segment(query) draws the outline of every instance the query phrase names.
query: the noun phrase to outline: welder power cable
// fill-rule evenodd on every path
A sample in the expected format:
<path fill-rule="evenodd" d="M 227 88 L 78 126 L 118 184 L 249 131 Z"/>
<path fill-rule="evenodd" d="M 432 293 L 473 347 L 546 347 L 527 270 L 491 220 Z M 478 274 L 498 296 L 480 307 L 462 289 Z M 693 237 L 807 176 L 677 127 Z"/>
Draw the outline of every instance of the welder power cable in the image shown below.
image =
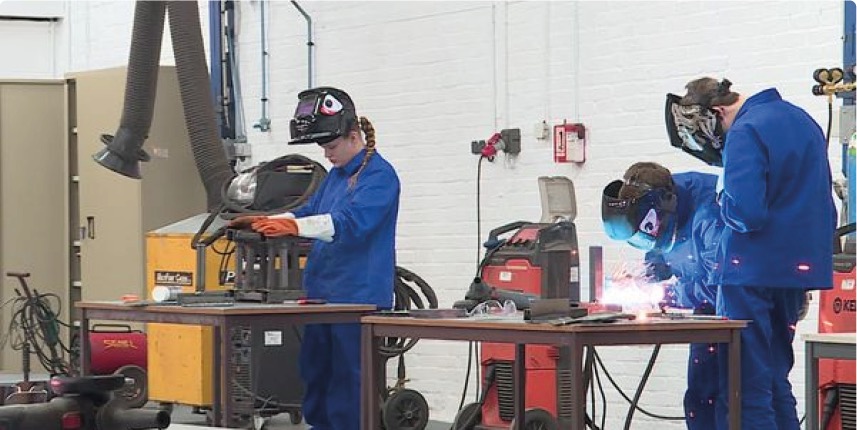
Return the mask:
<path fill-rule="evenodd" d="M 473 350 L 475 342 L 471 341 L 468 344 L 468 360 L 466 368 L 466 372 L 464 380 L 464 385 L 461 396 L 459 405 L 456 411 L 461 411 L 464 406 L 470 378 L 474 352 Z M 453 430 L 460 430 L 458 429 L 450 429 Z"/>
<path fill-rule="evenodd" d="M 409 270 L 396 265 L 396 276 L 394 286 L 394 310 L 404 311 L 415 308 L 420 309 L 438 309 L 438 300 L 436 294 L 429 284 L 419 276 Z M 411 349 L 418 342 L 417 338 L 386 338 L 379 349 L 382 356 L 389 358 L 399 356 Z M 425 301 L 420 297 L 420 293 L 425 297 Z M 413 288 L 410 284 L 416 285 L 417 289 Z"/>
<path fill-rule="evenodd" d="M 647 365 L 640 382 L 635 393 L 634 398 L 629 408 L 625 421 L 624 430 L 630 430 L 633 415 L 643 391 L 646 383 L 650 376 L 661 347 L 661 344 L 656 344 L 653 350 L 652 355 Z"/>
<path fill-rule="evenodd" d="M 481 260 L 482 245 L 481 228 L 481 172 L 482 162 L 486 157 L 481 154 L 477 164 L 476 193 L 476 222 L 477 226 L 476 269 L 476 276 L 480 278 L 484 260 Z M 472 341 L 468 343 L 468 360 L 460 403 L 458 408 L 459 412 L 463 408 L 467 394 L 473 366 L 473 356 L 478 353 L 478 344 Z M 477 400 L 478 403 L 479 390 L 476 390 Z M 477 380 L 479 380 L 479 375 L 477 370 Z M 477 359 L 477 367 L 480 366 Z"/>
<path fill-rule="evenodd" d="M 23 350 L 25 344 L 29 344 L 30 352 L 35 354 L 41 365 L 53 375 L 68 375 L 71 369 L 66 357 L 72 351 L 62 341 L 59 335 L 59 326 L 69 327 L 59 319 L 59 311 L 54 312 L 54 308 L 61 309 L 61 300 L 58 295 L 51 293 L 40 293 L 34 288 L 31 297 L 20 295 L 13 300 L 13 312 L 8 327 L 8 333 L 12 336 L 10 345 L 13 350 L 19 351 Z M 51 299 L 56 300 L 56 306 L 52 306 Z"/>
<path fill-rule="evenodd" d="M 482 248 L 481 223 L 481 172 L 482 162 L 485 158 L 484 156 L 480 156 L 477 166 L 476 191 L 476 208 L 477 240 L 476 254 L 477 276 L 482 276 L 479 272 L 481 269 L 481 265 L 480 260 Z"/>
<path fill-rule="evenodd" d="M 601 424 L 600 429 L 604 429 L 606 424 L 607 408 L 607 404 L 606 393 L 605 393 L 597 366 L 592 366 L 592 370 L 593 374 L 596 384 L 591 385 L 597 385 L 599 394 L 600 394 L 602 405 Z M 595 415 L 594 394 L 592 397 L 593 401 L 592 414 L 593 423 L 594 423 Z M 595 430 L 599 430 L 597 426 Z"/>
<path fill-rule="evenodd" d="M 682 417 L 661 415 L 650 412 L 633 402 L 622 390 L 611 376 L 596 350 L 593 347 L 593 353 L 596 360 L 603 371 L 606 377 L 611 384 L 617 391 L 628 403 L 633 405 L 634 409 L 638 410 L 645 415 L 653 418 L 670 421 L 682 421 L 686 418 Z M 657 355 L 655 350 L 649 361 L 650 365 L 654 363 L 654 359 Z M 641 383 L 642 384 L 646 383 L 644 379 Z"/>

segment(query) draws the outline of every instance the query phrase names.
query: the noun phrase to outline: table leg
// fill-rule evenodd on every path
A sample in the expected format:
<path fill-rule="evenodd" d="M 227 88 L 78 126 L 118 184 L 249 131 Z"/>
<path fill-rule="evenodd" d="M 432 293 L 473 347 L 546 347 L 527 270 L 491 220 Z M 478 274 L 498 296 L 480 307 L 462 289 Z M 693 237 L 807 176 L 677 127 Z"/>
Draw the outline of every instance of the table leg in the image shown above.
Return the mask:
<path fill-rule="evenodd" d="M 515 343 L 515 363 L 513 379 L 514 395 L 514 406 L 515 426 L 514 430 L 525 430 L 526 391 L 526 344 Z"/>
<path fill-rule="evenodd" d="M 817 430 L 819 422 L 818 409 L 818 367 L 819 361 L 816 357 L 815 346 L 815 342 L 807 341 L 805 344 L 805 386 L 806 416 L 805 420 L 806 424 L 806 430 Z"/>
<path fill-rule="evenodd" d="M 729 344 L 729 363 L 728 374 L 729 382 L 728 386 L 729 394 L 728 406 L 729 430 L 741 430 L 741 336 L 741 329 L 731 330 L 731 340 Z"/>
<path fill-rule="evenodd" d="M 386 382 L 384 363 L 379 354 L 382 339 L 373 335 L 373 325 L 364 323 L 361 327 L 361 395 L 362 399 L 361 416 L 361 430 L 373 430 L 380 429 L 380 401 Z"/>
<path fill-rule="evenodd" d="M 569 357 L 571 377 L 571 386 L 570 401 L 572 406 L 571 413 L 571 429 L 576 430 L 584 430 L 585 426 L 586 410 L 585 397 L 586 383 L 584 379 L 583 350 L 583 346 L 576 337 L 572 337 L 569 346 Z"/>
<path fill-rule="evenodd" d="M 213 327 L 213 346 L 212 350 L 213 354 L 212 371 L 212 391 L 213 393 L 212 406 L 213 426 L 225 426 L 225 422 L 223 414 L 222 401 L 225 396 L 223 391 L 222 382 L 224 379 L 224 359 L 223 352 L 224 344 L 227 343 L 226 338 L 223 334 L 223 329 L 223 324 Z"/>
<path fill-rule="evenodd" d="M 85 376 L 90 373 L 91 349 L 89 338 L 89 319 L 87 315 L 87 309 L 83 307 L 80 311 L 79 346 L 80 350 L 79 355 L 80 376 Z"/>
<path fill-rule="evenodd" d="M 221 378 L 220 385 L 221 391 L 220 395 L 223 427 L 230 427 L 230 424 L 233 420 L 234 405 L 232 401 L 231 390 L 234 378 L 234 368 L 231 364 L 233 351 L 231 338 L 234 326 L 227 317 L 221 326 L 222 330 L 221 335 L 221 344 L 220 348 L 221 354 Z"/>

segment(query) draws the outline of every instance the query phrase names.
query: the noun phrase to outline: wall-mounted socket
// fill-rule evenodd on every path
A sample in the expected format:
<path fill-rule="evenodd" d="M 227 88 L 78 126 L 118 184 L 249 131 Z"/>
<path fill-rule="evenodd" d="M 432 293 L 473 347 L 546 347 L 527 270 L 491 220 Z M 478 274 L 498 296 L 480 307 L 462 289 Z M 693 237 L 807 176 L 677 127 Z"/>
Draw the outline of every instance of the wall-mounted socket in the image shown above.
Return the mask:
<path fill-rule="evenodd" d="M 485 140 L 478 140 L 476 141 L 471 141 L 471 153 L 475 155 L 477 155 L 481 154 L 481 152 L 485 145 Z"/>
<path fill-rule="evenodd" d="M 501 138 L 503 141 L 502 152 L 509 154 L 519 154 L 521 150 L 521 134 L 520 129 L 505 129 L 500 131 Z M 486 140 L 475 140 L 471 142 L 471 153 L 477 155 L 481 154 L 486 144 Z"/>
<path fill-rule="evenodd" d="M 521 133 L 520 129 L 516 128 L 514 129 L 507 129 L 501 130 L 501 137 L 505 144 L 503 151 L 508 154 L 519 154 L 521 151 Z"/>

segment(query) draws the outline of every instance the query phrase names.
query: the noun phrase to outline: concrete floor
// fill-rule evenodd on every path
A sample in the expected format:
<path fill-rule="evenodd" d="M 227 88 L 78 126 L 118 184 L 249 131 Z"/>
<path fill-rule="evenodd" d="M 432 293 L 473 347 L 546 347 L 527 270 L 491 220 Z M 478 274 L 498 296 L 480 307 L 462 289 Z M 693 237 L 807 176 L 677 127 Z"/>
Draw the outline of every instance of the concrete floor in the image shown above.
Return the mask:
<path fill-rule="evenodd" d="M 193 426 L 206 426 L 206 420 L 205 415 L 192 413 L 192 408 L 184 406 L 176 406 L 173 411 L 172 416 L 172 423 Z M 269 418 L 264 428 L 266 430 L 298 430 L 309 429 L 310 427 L 304 423 L 297 425 L 291 425 L 289 414 L 281 414 Z M 434 421 L 429 421 L 426 430 L 449 430 L 452 424 Z M 157 408 L 156 404 L 149 404 L 146 408 Z M 355 421 L 360 418 L 355 417 Z M 181 430 L 185 430 L 183 425 Z"/>
<path fill-rule="evenodd" d="M 175 430 L 201 430 L 213 427 L 206 427 L 206 416 L 203 414 L 193 413 L 192 407 L 180 405 L 175 406 L 171 415 L 171 422 L 178 425 Z M 310 427 L 304 423 L 297 425 L 291 424 L 289 414 L 280 414 L 275 416 L 268 418 L 264 428 L 266 430 L 300 430 L 309 429 Z M 22 374 L 11 372 L 0 372 L 0 385 L 5 384 L 12 384 L 22 380 Z M 452 423 L 447 423 L 435 421 L 429 421 L 426 430 L 449 430 Z M 31 375 L 31 380 L 36 381 L 48 381 L 49 375 L 39 373 Z M 157 403 L 151 402 L 144 407 L 147 409 L 156 409 L 159 407 Z M 191 426 L 194 429 L 186 429 Z M 355 421 L 360 419 L 355 417 Z"/>

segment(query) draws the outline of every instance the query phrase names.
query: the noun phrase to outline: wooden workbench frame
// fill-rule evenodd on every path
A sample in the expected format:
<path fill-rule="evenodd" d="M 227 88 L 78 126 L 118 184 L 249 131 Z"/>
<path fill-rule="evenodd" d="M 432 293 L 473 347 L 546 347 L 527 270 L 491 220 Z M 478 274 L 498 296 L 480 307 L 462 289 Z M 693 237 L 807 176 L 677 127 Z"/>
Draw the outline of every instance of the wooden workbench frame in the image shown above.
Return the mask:
<path fill-rule="evenodd" d="M 80 351 L 81 375 L 89 374 L 90 354 L 89 335 L 89 320 L 112 320 L 157 323 L 184 324 L 213 326 L 213 362 L 212 371 L 214 398 L 212 409 L 215 426 L 227 427 L 233 408 L 228 395 L 228 381 L 232 381 L 232 367 L 224 363 L 224 358 L 232 355 L 232 343 L 228 341 L 231 330 L 235 327 L 247 326 L 254 330 L 278 330 L 290 325 L 351 323 L 358 323 L 361 317 L 376 310 L 375 305 L 341 305 L 335 304 L 315 305 L 238 303 L 230 307 L 187 307 L 163 305 L 138 307 L 125 305 L 119 302 L 79 302 L 75 305 L 80 311 Z"/>
<path fill-rule="evenodd" d="M 713 320 L 699 321 L 684 321 L 654 320 L 647 322 L 619 322 L 607 324 L 587 324 L 559 326 L 503 321 L 476 321 L 465 319 L 420 319 L 400 317 L 369 316 L 362 318 L 362 387 L 361 428 L 365 430 L 380 430 L 379 403 L 385 389 L 385 361 L 378 351 L 384 337 L 491 342 L 515 344 L 514 395 L 517 430 L 524 430 L 525 394 L 525 345 L 530 344 L 544 344 L 568 347 L 570 351 L 572 420 L 571 430 L 584 430 L 585 410 L 584 362 L 584 347 L 653 344 L 712 343 L 724 343 L 729 345 L 729 430 L 740 430 L 741 424 L 740 362 L 741 330 L 748 325 L 746 321 Z"/>

